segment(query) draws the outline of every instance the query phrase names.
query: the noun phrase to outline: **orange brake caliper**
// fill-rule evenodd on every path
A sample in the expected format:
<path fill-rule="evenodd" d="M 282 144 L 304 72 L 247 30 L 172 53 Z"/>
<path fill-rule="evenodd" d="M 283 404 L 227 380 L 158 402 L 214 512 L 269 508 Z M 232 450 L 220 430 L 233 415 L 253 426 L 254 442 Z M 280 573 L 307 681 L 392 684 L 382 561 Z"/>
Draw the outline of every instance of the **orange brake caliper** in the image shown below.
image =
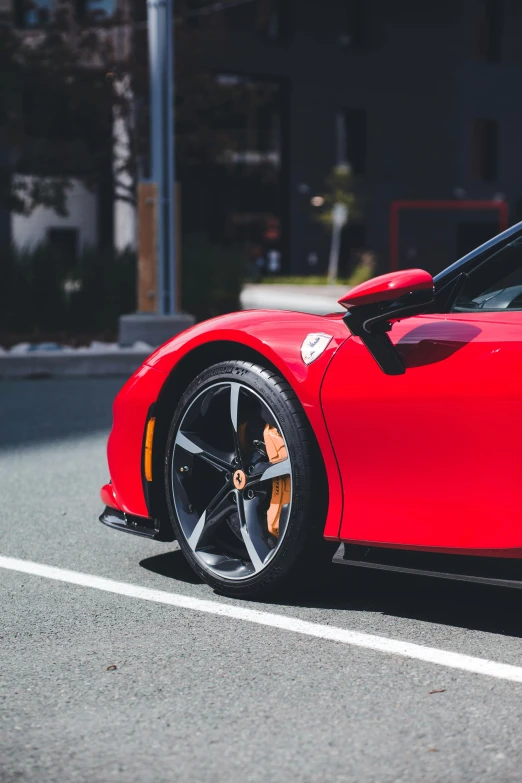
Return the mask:
<path fill-rule="evenodd" d="M 290 485 L 290 476 L 276 477 L 272 481 L 272 494 L 269 508 L 267 514 L 268 531 L 273 536 L 278 537 L 281 512 L 284 505 L 289 503 L 291 498 Z M 264 440 L 268 458 L 273 465 L 287 458 L 287 450 L 283 439 L 277 429 L 266 423 L 264 430 Z"/>

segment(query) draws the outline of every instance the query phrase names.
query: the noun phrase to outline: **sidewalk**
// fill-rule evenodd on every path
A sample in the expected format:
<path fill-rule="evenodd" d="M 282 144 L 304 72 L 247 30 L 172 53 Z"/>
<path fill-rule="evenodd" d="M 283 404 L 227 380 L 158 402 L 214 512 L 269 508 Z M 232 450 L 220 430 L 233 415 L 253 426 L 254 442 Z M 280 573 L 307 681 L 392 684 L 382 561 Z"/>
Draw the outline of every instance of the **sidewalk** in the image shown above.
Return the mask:
<path fill-rule="evenodd" d="M 265 309 L 292 310 L 322 315 L 334 312 L 345 312 L 343 308 L 337 302 L 348 290 L 346 286 L 308 285 L 251 284 L 244 287 L 241 297 L 242 309 Z"/>
<path fill-rule="evenodd" d="M 13 379 L 59 377 L 108 377 L 112 376 L 129 377 L 143 362 L 149 356 L 153 349 L 149 347 L 137 347 L 120 349 L 67 349 L 54 351 L 36 350 L 21 353 L 6 351 L 0 353 L 0 379 Z"/>

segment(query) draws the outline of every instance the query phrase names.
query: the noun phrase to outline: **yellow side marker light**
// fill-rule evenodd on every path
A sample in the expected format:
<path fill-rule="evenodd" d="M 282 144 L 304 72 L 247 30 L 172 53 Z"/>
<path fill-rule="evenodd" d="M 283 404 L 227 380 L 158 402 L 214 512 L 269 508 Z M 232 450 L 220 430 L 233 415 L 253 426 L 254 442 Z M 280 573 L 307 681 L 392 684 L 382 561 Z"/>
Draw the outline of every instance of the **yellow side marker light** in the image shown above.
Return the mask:
<path fill-rule="evenodd" d="M 152 450 L 155 422 L 155 417 L 152 417 L 147 424 L 145 440 L 144 459 L 144 469 L 145 477 L 148 482 L 152 482 Z"/>

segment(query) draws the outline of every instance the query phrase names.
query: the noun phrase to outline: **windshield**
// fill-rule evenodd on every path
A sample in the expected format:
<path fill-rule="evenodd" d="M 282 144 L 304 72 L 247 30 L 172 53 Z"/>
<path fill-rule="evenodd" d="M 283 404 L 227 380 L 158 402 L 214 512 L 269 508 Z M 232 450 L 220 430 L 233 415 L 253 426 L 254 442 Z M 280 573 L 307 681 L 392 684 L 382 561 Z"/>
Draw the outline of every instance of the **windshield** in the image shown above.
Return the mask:
<path fill-rule="evenodd" d="M 506 246 L 483 262 L 470 274 L 456 300 L 454 307 L 454 311 L 468 311 L 474 310 L 493 311 L 505 309 L 513 309 L 522 310 L 522 241 L 519 239 Z"/>

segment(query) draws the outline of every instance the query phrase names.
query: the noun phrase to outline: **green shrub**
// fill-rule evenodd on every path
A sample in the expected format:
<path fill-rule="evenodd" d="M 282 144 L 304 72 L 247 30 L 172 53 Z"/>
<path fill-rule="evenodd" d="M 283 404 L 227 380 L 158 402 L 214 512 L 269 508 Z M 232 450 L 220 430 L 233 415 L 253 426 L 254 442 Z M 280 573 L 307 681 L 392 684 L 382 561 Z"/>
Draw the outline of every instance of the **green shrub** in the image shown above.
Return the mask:
<path fill-rule="evenodd" d="M 119 315 L 136 311 L 136 253 L 129 251 L 119 253 L 110 248 L 89 248 L 82 252 L 75 263 L 50 244 L 41 244 L 31 251 L 21 251 L 10 245 L 0 250 L 0 345 L 4 335 L 37 340 L 41 338 L 64 340 L 80 335 L 85 339 L 96 337 L 116 339 Z M 241 308 L 239 299 L 244 273 L 243 253 L 239 247 L 213 244 L 202 237 L 187 237 L 183 245 L 182 274 L 182 304 L 185 311 L 194 314 L 198 321 Z"/>
<path fill-rule="evenodd" d="M 0 266 L 2 277 L 0 288 L 0 332 L 40 335 L 59 332 L 74 335 L 81 332 L 89 334 L 107 333 L 115 335 L 119 315 L 136 309 L 136 257 L 132 252 L 116 253 L 110 248 L 85 250 L 74 265 L 51 245 L 42 244 L 31 251 L 21 251 L 11 246 L 0 251 Z"/>
<path fill-rule="evenodd" d="M 136 254 L 130 250 L 119 252 L 109 249 L 101 251 L 92 248 L 83 253 L 76 268 L 70 278 L 82 280 L 82 287 L 79 292 L 70 294 L 68 308 L 69 322 L 73 331 L 89 327 L 97 332 L 109 330 L 116 333 L 119 315 L 136 311 L 136 286 L 137 264 Z"/>
<path fill-rule="evenodd" d="M 365 282 L 375 276 L 376 266 L 376 259 L 374 254 L 368 251 L 365 251 L 359 254 L 359 260 L 352 273 L 348 279 L 347 284 L 352 287 L 359 285 Z"/>

